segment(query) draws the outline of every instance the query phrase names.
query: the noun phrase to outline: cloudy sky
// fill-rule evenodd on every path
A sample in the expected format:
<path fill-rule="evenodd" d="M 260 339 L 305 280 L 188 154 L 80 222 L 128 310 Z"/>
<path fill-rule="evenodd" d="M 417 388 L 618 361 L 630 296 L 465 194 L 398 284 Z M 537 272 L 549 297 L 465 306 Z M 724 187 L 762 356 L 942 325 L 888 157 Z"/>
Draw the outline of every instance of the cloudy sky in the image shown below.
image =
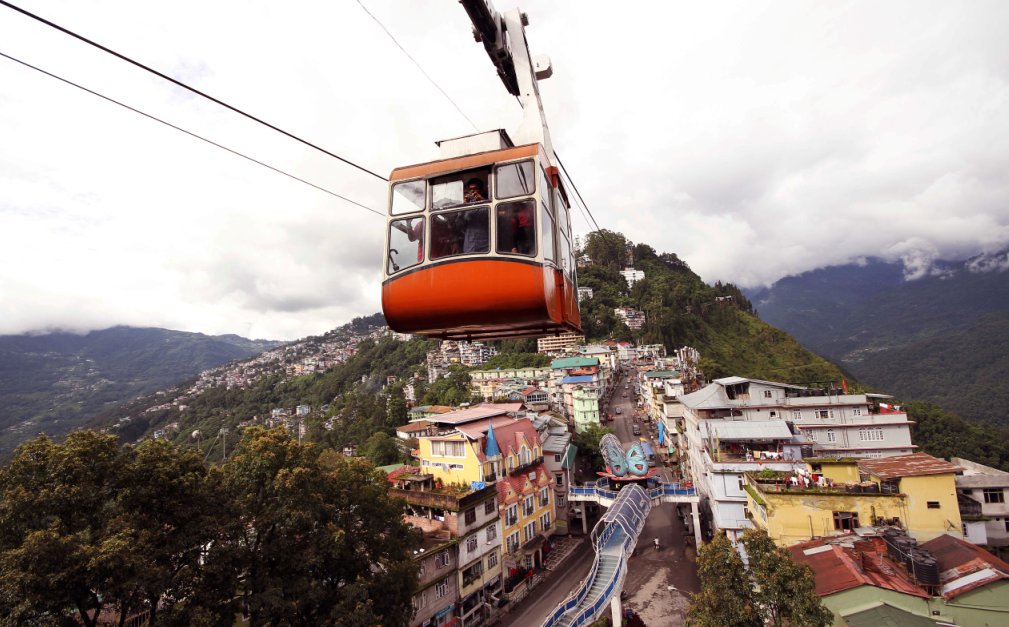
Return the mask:
<path fill-rule="evenodd" d="M 704 279 L 755 287 L 798 272 L 874 256 L 903 260 L 911 276 L 927 272 L 930 260 L 999 252 L 1009 244 L 1009 47 L 1004 44 L 1009 2 L 957 2 L 612 2 L 525 0 L 532 52 L 550 55 L 556 72 L 541 86 L 556 148 L 600 225 L 684 258 Z M 59 329 L 82 331 L 122 324 L 286 340 L 320 333 L 378 310 L 383 221 L 379 216 L 0 57 L 0 334 Z M 15 4 L 179 79 L 384 176 L 394 167 L 436 158 L 434 141 L 475 131 L 515 127 L 521 114 L 472 36 L 466 12 L 453 0 L 339 0 L 334 2 L 58 0 L 12 0 Z M 386 184 L 0 5 L 0 51 L 374 208 L 383 211 Z M 363 9 L 374 14 L 466 115 L 460 114 Z M 590 225 L 575 211 L 575 230 L 585 234 Z"/>

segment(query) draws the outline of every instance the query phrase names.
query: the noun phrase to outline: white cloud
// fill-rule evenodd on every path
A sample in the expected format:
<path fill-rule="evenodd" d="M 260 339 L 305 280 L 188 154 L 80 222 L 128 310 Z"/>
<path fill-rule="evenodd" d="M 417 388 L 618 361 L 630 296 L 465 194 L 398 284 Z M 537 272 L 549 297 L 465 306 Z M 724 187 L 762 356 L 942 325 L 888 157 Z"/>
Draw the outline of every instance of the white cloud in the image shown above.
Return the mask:
<path fill-rule="evenodd" d="M 703 278 L 753 286 L 813 268 L 878 256 L 903 260 L 909 277 L 932 271 L 936 258 L 963 258 L 1009 246 L 1009 120 L 1009 51 L 1002 42 L 1009 6 L 1002 2 L 774 3 L 732 2 L 712 4 L 640 3 L 629 5 L 528 0 L 530 46 L 554 60 L 555 76 L 541 84 L 555 145 L 600 224 L 685 259 Z M 154 325 L 197 331 L 287 339 L 320 332 L 379 308 L 382 218 L 0 58 L 0 334 L 56 327 L 84 330 L 114 324 Z M 433 141 L 474 130 L 355 3 L 289 5 L 265 2 L 174 2 L 169 10 L 124 0 L 25 2 L 24 6 L 384 175 L 394 167 L 435 157 Z M 0 49 L 382 211 L 385 200 L 384 183 L 3 8 Z M 362 0 L 482 130 L 516 126 L 519 108 L 501 87 L 459 4 Z M 576 230 L 588 228 L 576 210 Z"/>

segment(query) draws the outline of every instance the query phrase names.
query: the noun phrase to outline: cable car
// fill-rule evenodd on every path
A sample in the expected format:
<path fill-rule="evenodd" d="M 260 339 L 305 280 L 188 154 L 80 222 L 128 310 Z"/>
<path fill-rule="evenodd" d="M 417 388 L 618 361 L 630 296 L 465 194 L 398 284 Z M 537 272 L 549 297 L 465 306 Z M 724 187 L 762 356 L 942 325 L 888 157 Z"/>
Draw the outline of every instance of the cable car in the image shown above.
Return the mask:
<path fill-rule="evenodd" d="M 557 169 L 535 81 L 550 76 L 549 61 L 530 59 L 524 37 L 524 15 L 512 10 L 501 19 L 484 0 L 463 1 L 508 90 L 518 95 L 526 116 L 518 132 L 523 140 L 516 145 L 505 131 L 499 130 L 438 142 L 443 159 L 394 169 L 390 181 L 382 291 L 383 312 L 389 327 L 396 331 L 452 340 L 474 340 L 537 336 L 581 331 L 568 198 Z"/>

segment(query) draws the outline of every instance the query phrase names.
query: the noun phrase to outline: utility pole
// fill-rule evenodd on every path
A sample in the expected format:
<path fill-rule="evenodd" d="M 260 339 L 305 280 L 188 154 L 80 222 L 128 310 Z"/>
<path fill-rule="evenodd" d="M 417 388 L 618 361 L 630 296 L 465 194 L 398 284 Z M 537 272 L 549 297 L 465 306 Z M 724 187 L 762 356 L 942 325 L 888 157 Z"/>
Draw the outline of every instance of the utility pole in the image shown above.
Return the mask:
<path fill-rule="evenodd" d="M 222 436 L 222 464 L 226 459 L 226 437 L 228 433 L 228 428 L 221 428 L 220 433 Z"/>

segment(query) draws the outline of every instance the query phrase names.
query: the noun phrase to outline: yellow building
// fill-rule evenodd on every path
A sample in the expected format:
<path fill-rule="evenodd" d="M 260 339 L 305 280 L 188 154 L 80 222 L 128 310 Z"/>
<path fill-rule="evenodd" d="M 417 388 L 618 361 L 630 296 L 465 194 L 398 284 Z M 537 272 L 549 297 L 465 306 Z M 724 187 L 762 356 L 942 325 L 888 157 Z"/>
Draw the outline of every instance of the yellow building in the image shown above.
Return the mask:
<path fill-rule="evenodd" d="M 962 538 L 962 530 L 953 476 L 959 468 L 924 453 L 908 455 L 878 459 L 848 460 L 828 459 L 808 460 L 805 472 L 791 474 L 768 472 L 746 474 L 747 514 L 756 527 L 764 529 L 780 545 L 787 546 L 815 538 L 844 534 L 865 526 L 892 525 L 906 529 L 911 536 L 923 542 L 945 533 Z"/>
<path fill-rule="evenodd" d="M 521 403 L 484 404 L 483 405 L 428 418 L 437 423 L 438 435 L 419 438 L 419 457 L 422 472 L 430 474 L 441 485 L 458 484 L 477 487 L 496 483 L 503 532 L 506 566 L 540 567 L 544 553 L 542 545 L 555 530 L 556 501 L 552 487 L 552 476 L 545 467 L 541 440 L 533 423 L 527 417 L 515 417 Z"/>

